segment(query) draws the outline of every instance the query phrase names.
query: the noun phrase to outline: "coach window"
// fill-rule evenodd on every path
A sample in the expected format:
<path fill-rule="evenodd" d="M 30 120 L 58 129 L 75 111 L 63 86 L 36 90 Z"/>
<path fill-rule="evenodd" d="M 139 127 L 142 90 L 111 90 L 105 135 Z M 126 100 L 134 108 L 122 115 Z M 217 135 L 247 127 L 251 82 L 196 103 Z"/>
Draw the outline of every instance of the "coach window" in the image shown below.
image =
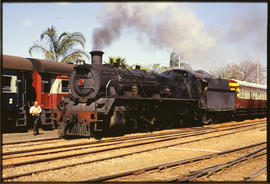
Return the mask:
<path fill-rule="evenodd" d="M 68 85 L 69 82 L 66 80 L 62 80 L 62 92 L 69 92 Z"/>
<path fill-rule="evenodd" d="M 3 81 L 2 86 L 2 90 L 5 91 L 11 91 L 11 77 L 9 76 L 3 76 L 2 79 L 2 83 Z"/>

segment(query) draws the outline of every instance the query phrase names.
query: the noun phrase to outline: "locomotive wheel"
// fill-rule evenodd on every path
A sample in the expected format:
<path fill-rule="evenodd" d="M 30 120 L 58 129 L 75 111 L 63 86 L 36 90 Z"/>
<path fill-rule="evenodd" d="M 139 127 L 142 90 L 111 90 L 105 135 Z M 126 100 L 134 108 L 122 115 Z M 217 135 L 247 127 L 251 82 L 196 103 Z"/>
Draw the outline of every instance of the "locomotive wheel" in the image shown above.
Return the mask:
<path fill-rule="evenodd" d="M 154 130 L 161 130 L 163 128 L 162 124 L 162 120 L 161 119 L 157 117 L 156 119 L 155 117 L 154 125 L 153 126 Z"/>
<path fill-rule="evenodd" d="M 165 129 L 163 128 L 168 129 L 173 128 L 174 124 L 173 117 L 173 113 L 171 113 L 168 111 L 164 109 L 162 110 L 160 110 L 158 115 L 157 118 L 156 125 L 154 126 L 155 130 L 156 130 Z"/>
<path fill-rule="evenodd" d="M 163 112 L 162 110 L 154 109 L 154 117 L 152 118 L 156 119 L 154 121 L 153 129 L 156 130 L 160 130 L 164 128 L 164 121 Z"/>
<path fill-rule="evenodd" d="M 164 128 L 166 129 L 170 129 L 174 127 L 174 120 L 171 118 L 167 118 L 167 120 L 164 120 Z"/>
<path fill-rule="evenodd" d="M 163 112 L 163 117 L 164 127 L 165 129 L 169 129 L 173 128 L 175 124 L 175 120 L 176 114 L 173 112 L 175 111 L 167 110 L 171 108 L 166 108 Z"/>
<path fill-rule="evenodd" d="M 90 126 L 90 137 L 92 137 L 98 140 L 101 140 L 103 134 L 102 133 L 104 132 L 99 131 L 95 131 L 94 128 L 95 124 L 94 126 L 94 123 L 91 123 Z"/>
<path fill-rule="evenodd" d="M 214 123 L 213 118 L 211 115 L 208 115 L 205 113 L 202 118 L 202 121 L 203 125 L 207 125 L 212 124 Z"/>

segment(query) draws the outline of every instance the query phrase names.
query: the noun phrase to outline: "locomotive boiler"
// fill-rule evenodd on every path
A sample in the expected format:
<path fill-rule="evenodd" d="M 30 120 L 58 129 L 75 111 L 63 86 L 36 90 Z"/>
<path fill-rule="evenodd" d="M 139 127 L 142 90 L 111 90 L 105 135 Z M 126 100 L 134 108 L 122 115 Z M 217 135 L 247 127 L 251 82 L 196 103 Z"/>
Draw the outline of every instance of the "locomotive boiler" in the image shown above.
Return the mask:
<path fill-rule="evenodd" d="M 64 97 L 58 109 L 53 116 L 55 120 L 59 122 L 59 135 L 63 137 L 70 135 L 79 135 L 96 137 L 105 132 L 124 132 L 136 130 L 154 129 L 157 130 L 163 128 L 181 127 L 184 123 L 190 120 L 200 122 L 208 123 L 221 114 L 226 114 L 230 117 L 235 109 L 234 104 L 236 93 L 229 88 L 228 81 L 221 79 L 214 78 L 207 74 L 199 71 L 195 72 L 179 69 L 169 70 L 161 74 L 152 73 L 141 70 L 139 66 L 132 70 L 125 69 L 116 67 L 110 64 L 102 64 L 103 51 L 91 51 L 92 64 L 86 64 L 81 60 L 77 61 L 70 76 L 69 85 L 70 97 Z"/>

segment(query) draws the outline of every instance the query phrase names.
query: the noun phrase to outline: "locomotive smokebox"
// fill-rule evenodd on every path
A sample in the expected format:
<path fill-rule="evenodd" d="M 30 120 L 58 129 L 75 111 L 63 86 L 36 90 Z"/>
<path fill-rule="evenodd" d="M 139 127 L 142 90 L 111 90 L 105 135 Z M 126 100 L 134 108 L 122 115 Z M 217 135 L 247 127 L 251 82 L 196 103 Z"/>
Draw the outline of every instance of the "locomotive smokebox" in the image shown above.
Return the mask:
<path fill-rule="evenodd" d="M 105 53 L 101 51 L 92 51 L 90 52 L 91 56 L 91 60 L 92 64 L 98 65 L 102 65 L 102 55 Z"/>

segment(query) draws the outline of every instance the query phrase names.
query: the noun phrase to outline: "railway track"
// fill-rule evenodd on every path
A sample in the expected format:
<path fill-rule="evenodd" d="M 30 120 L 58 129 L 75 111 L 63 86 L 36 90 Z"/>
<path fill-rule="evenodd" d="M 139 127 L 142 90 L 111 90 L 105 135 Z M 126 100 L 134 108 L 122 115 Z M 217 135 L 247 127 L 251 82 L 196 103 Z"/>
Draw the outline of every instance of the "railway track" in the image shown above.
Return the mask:
<path fill-rule="evenodd" d="M 48 138 L 32 140 L 23 141 L 19 141 L 2 143 L 2 146 L 5 146 L 12 145 L 12 147 L 21 146 L 20 144 L 29 143 L 34 143 L 39 145 L 44 144 L 46 144 L 51 143 L 46 141 L 63 140 L 65 139 L 63 139 L 58 137 L 56 138 Z M 197 127 L 187 128 L 187 129 L 192 129 L 192 130 L 197 129 L 199 130 L 204 129 L 211 129 L 215 128 L 233 126 L 237 126 L 243 124 L 255 123 L 256 122 L 265 121 L 261 119 L 257 119 L 259 120 L 249 120 L 246 122 L 235 122 L 232 126 L 231 123 L 232 122 L 220 124 L 208 125 L 205 127 Z M 105 140 L 99 140 L 93 141 L 94 145 L 95 143 L 106 142 L 111 142 L 120 140 L 124 140 L 132 138 L 136 138 L 145 137 L 145 135 L 139 135 L 137 136 L 120 137 L 114 138 L 110 138 Z M 177 133 L 184 131 L 182 130 L 175 130 L 177 131 L 173 131 L 166 133 L 153 133 L 149 136 L 163 135 Z M 185 127 L 181 129 L 186 129 Z M 32 146 L 31 144 L 30 146 Z"/>
<path fill-rule="evenodd" d="M 263 166 L 263 167 L 251 174 L 245 177 L 244 178 L 245 181 L 252 181 L 253 180 L 260 175 L 265 172 L 266 172 L 267 167 L 265 166 Z"/>
<path fill-rule="evenodd" d="M 61 159 L 75 157 L 97 153 L 126 148 L 156 143 L 160 142 L 164 142 L 181 138 L 210 134 L 214 132 L 218 132 L 225 131 L 236 130 L 233 132 L 225 133 L 220 135 L 193 140 L 180 143 L 167 145 L 165 146 L 161 146 L 149 149 L 145 149 L 140 151 L 122 154 L 89 161 L 79 162 L 72 164 L 68 164 L 57 167 L 52 167 L 45 169 L 22 173 L 14 175 L 6 176 L 3 177 L 4 180 L 11 179 L 23 176 L 31 175 L 35 173 L 46 172 L 46 171 L 55 170 L 67 167 L 72 167 L 78 165 L 92 163 L 101 161 L 105 160 L 118 158 L 134 154 L 151 151 L 155 150 L 169 147 L 177 145 L 186 144 L 192 142 L 215 138 L 232 134 L 243 131 L 246 131 L 254 128 L 255 125 L 261 127 L 261 125 L 265 126 L 263 122 L 256 122 L 258 123 L 247 124 L 239 126 L 223 127 L 218 129 L 217 128 L 200 131 L 198 130 L 191 132 L 182 132 L 178 134 L 162 136 L 158 137 L 154 137 L 155 140 L 148 138 L 144 138 L 144 142 L 138 142 L 138 139 L 134 140 L 128 140 L 128 144 L 121 145 L 121 143 L 126 143 L 121 140 L 123 142 L 116 142 L 103 145 L 91 145 L 97 147 L 105 147 L 105 148 L 83 152 L 75 153 L 69 155 L 55 156 L 51 156 L 47 158 L 37 159 L 32 159 L 27 161 L 19 162 L 5 163 L 5 159 L 12 159 L 12 158 L 3 158 L 3 168 L 5 169 L 13 167 L 21 166 L 56 160 Z M 28 157 L 32 157 L 31 153 L 30 155 L 16 157 L 21 159 L 20 160 L 24 159 Z M 19 152 L 14 153 L 10 152 L 5 156 L 9 155 L 13 155 L 13 160 L 15 158 L 13 154 L 23 153 Z M 86 149 L 84 148 L 75 148 L 78 149 Z M 240 130 L 241 128 L 245 128 L 244 130 Z M 106 148 L 109 146 L 113 146 L 113 147 Z M 49 154 L 46 152 L 42 154 Z M 114 147 L 113 145 L 118 145 Z M 38 150 L 33 150 L 36 151 Z"/>
<path fill-rule="evenodd" d="M 140 140 L 150 140 L 149 144 L 157 141 L 151 141 L 158 138 L 157 142 L 166 141 L 168 140 L 181 138 L 193 136 L 197 135 L 201 135 L 214 132 L 226 130 L 230 130 L 236 128 L 241 128 L 256 125 L 262 123 L 254 123 L 252 124 L 247 124 L 238 126 L 234 126 L 227 129 L 221 128 L 223 129 L 205 130 L 185 131 L 167 135 L 151 135 L 148 137 L 140 137 L 142 136 L 137 137 L 133 137 L 129 139 L 121 139 L 115 140 L 111 143 L 103 143 L 97 142 L 87 143 L 66 144 L 61 146 L 54 146 L 42 148 L 39 148 L 23 150 L 7 152 L 3 152 L 3 160 L 11 159 L 13 158 L 28 157 L 36 155 L 40 155 L 56 153 L 71 151 L 90 148 L 97 147 L 99 147 L 110 146 L 127 142 L 136 142 Z M 148 144 L 148 142 L 144 143 L 142 144 Z M 122 148 L 121 145 L 120 147 L 116 147 L 118 148 Z M 32 153 L 34 152 L 38 152 L 39 153 Z M 19 154 L 23 154 L 24 155 L 17 155 Z M 26 153 L 31 153 L 29 154 L 25 154 Z M 141 144 L 140 142 L 139 145 Z"/>
<path fill-rule="evenodd" d="M 15 147 L 19 147 L 23 146 L 19 144 L 30 143 L 30 145 L 22 145 L 25 146 L 34 146 L 38 145 L 39 146 L 43 144 L 54 143 L 56 142 L 52 142 L 50 141 L 54 140 L 58 141 L 59 139 L 65 141 L 71 141 L 76 139 L 70 139 L 66 140 L 62 138 L 49 138 L 45 139 L 42 139 L 26 141 L 21 141 L 5 143 L 1 144 L 4 146 L 12 146 L 13 148 Z M 124 140 L 140 138 L 144 138 L 147 135 L 138 135 L 136 136 L 118 137 L 114 138 L 110 138 L 103 140 L 97 140 L 90 142 L 86 143 L 89 144 L 96 144 L 104 142 L 111 142 Z M 189 130 L 192 131 L 195 129 L 201 130 L 204 129 L 208 129 L 210 128 L 198 127 L 194 127 L 192 128 L 186 128 L 179 130 L 162 133 L 153 133 L 147 136 L 147 138 L 148 137 L 173 134 L 178 133 L 185 132 Z M 75 137 L 77 138 L 76 140 L 80 137 Z M 31 143 L 35 143 L 36 144 L 31 144 Z"/>
<path fill-rule="evenodd" d="M 229 123 L 223 124 L 208 125 L 207 127 L 202 127 L 184 128 L 180 130 L 166 132 L 160 133 L 152 133 L 148 135 L 143 135 L 131 136 L 123 137 L 111 138 L 103 140 L 97 140 L 90 142 L 86 140 L 86 142 L 84 142 L 80 141 L 79 143 L 62 145 L 68 147 L 80 145 L 98 144 L 108 142 L 122 141 L 123 140 L 136 139 L 148 137 L 153 137 L 165 135 L 170 135 L 185 132 L 197 130 L 201 130 L 214 129 L 223 127 L 227 127 L 245 125 L 252 124 L 257 122 L 261 122 L 263 120 L 256 120 L 258 121 L 253 121 L 243 122 L 239 123 L 239 122 L 233 124 Z M 22 147 L 28 147 L 26 148 L 44 145 L 52 144 L 56 143 L 57 140 L 59 144 L 59 138 L 48 138 L 50 139 L 45 139 L 29 141 L 21 141 L 10 143 L 3 144 L 3 148 L 7 147 L 11 147 L 13 149 L 19 148 L 21 153 L 23 153 Z M 29 149 L 29 151 L 39 151 L 49 149 L 54 149 L 54 147 L 61 147 L 61 145 L 59 146 L 53 146 L 46 148 L 40 148 L 40 150 L 33 148 L 35 149 Z M 33 143 L 35 144 L 25 145 L 20 145 L 24 143 Z M 9 154 L 11 153 L 3 153 L 3 155 Z M 64 143 L 67 140 L 62 139 Z M 51 140 L 52 140 L 56 140 L 54 141 L 52 143 Z M 25 152 L 27 152 L 26 149 Z M 8 151 L 11 152 L 13 151 Z"/>
<path fill-rule="evenodd" d="M 139 175 L 143 173 L 155 170 L 158 171 L 174 167 L 178 167 L 184 165 L 197 162 L 208 159 L 217 159 L 218 156 L 229 154 L 241 151 L 247 149 L 257 147 L 261 145 L 266 145 L 266 142 L 262 142 L 254 144 L 234 149 L 224 151 L 217 153 L 209 154 L 201 156 L 191 158 L 177 161 L 148 167 L 145 168 L 128 171 L 111 175 L 104 176 L 90 179 L 86 180 L 86 182 L 91 182 L 116 181 L 124 181 L 119 178 L 121 178 L 132 175 L 132 176 L 137 175 L 139 178 L 138 174 Z M 214 165 L 210 167 L 204 168 L 197 171 L 191 172 L 191 174 L 186 175 L 182 175 L 172 178 L 164 180 L 158 182 L 179 182 L 190 181 L 206 175 L 211 175 L 225 168 L 230 167 L 234 165 L 247 160 L 247 159 L 259 157 L 267 154 L 266 153 L 266 152 L 261 153 L 262 151 L 266 151 L 266 146 L 263 146 L 263 147 L 250 152 L 237 158 L 225 163 Z M 263 170 L 265 168 L 263 168 L 259 171 Z"/>
<path fill-rule="evenodd" d="M 185 128 L 180 130 L 160 133 L 153 133 L 146 135 L 142 135 L 123 137 L 111 138 L 104 140 L 98 140 L 90 142 L 89 141 L 85 142 L 81 142 L 74 144 L 67 144 L 63 145 L 63 147 L 69 147 L 83 145 L 96 144 L 112 142 L 128 140 L 135 139 L 150 137 L 153 137 L 170 135 L 187 132 L 191 132 L 195 130 L 202 131 L 211 129 L 211 130 L 220 128 L 231 127 L 235 127 L 243 125 L 253 125 L 253 124 L 258 122 L 259 123 L 264 121 L 260 120 L 258 121 L 251 121 L 242 123 L 230 124 L 223 124 L 211 125 L 207 127 L 206 127 Z M 21 145 L 19 144 L 24 143 L 24 141 L 17 143 L 20 145 L 15 145 L 11 144 L 13 149 L 20 146 L 20 151 L 14 151 L 6 152 L 4 151 L 3 155 L 7 155 L 12 154 L 27 152 L 35 151 L 39 151 L 49 149 L 59 148 L 62 147 L 62 146 L 52 146 L 45 148 L 21 150 L 22 149 L 21 147 L 28 147 L 26 148 L 32 147 L 39 146 L 43 144 L 50 144 L 50 143 L 54 144 L 56 142 L 46 142 L 49 140 L 59 140 L 57 139 L 45 139 L 41 140 L 35 140 L 30 142 L 35 142 L 38 144 L 25 145 Z M 7 144 L 3 146 L 4 150 Z M 64 142 L 68 142 L 66 141 L 64 140 Z M 25 141 L 28 142 L 30 141 Z"/>
<path fill-rule="evenodd" d="M 247 161 L 247 159 L 252 159 L 266 155 L 266 152 L 261 153 L 262 151 L 266 151 L 266 146 L 262 147 L 264 148 L 260 148 L 247 154 L 246 154 L 235 159 L 221 164 L 213 165 L 213 166 L 201 169 L 198 171 L 193 172 L 187 176 L 186 176 L 183 178 L 182 176 L 167 180 L 166 182 L 170 182 L 179 181 L 183 182 L 188 181 L 192 181 L 196 180 L 201 177 L 206 176 L 212 175 L 218 172 L 223 170 L 223 169 L 231 167 L 242 162 Z"/>
<path fill-rule="evenodd" d="M 65 149 L 58 152 L 76 150 L 81 148 L 72 148 L 74 147 L 87 145 L 86 146 L 92 145 L 88 148 L 95 145 L 96 144 L 101 144 L 101 146 L 106 145 L 106 146 L 110 145 L 114 145 L 118 143 L 121 143 L 125 141 L 130 141 L 142 139 L 147 140 L 145 139 L 165 138 L 172 137 L 176 135 L 183 135 L 191 133 L 200 132 L 211 130 L 215 130 L 219 127 L 214 127 L 215 128 L 208 127 L 210 128 L 203 128 L 192 130 L 179 131 L 164 133 L 153 134 L 145 135 L 134 136 L 122 138 L 110 139 L 104 141 L 82 142 L 77 143 L 73 144 L 68 144 L 38 148 L 28 149 L 24 150 L 14 151 L 5 152 L 5 150 L 2 154 L 4 159 L 9 158 L 14 158 L 18 157 L 16 156 L 5 157 L 8 155 L 14 155 L 26 153 L 31 152 L 45 151 L 47 150 L 49 151 L 45 153 L 57 153 L 52 151 L 52 150 L 57 149 L 64 148 L 68 148 L 70 149 Z M 244 126 L 255 125 L 258 123 L 251 123 L 239 124 L 235 125 L 225 126 L 220 127 L 221 128 L 232 127 L 230 128 L 238 127 L 244 125 Z M 34 154 L 29 155 L 33 157 Z M 96 145 L 97 148 L 100 145 Z M 258 124 L 261 124 L 259 121 Z M 87 147 L 83 147 L 84 149 Z M 23 155 L 26 156 L 28 155 Z"/>

